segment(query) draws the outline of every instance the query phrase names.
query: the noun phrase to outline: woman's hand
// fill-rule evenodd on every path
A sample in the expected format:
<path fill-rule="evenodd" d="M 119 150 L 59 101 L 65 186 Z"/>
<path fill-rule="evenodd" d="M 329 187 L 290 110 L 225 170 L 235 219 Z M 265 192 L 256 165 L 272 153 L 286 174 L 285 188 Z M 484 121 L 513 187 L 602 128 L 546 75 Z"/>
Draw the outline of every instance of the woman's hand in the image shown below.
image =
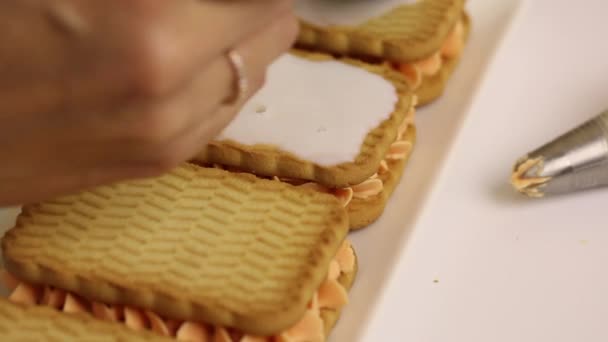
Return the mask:
<path fill-rule="evenodd" d="M 291 0 L 200 0 L 160 1 L 132 0 L 5 0 L 0 3 L 0 166 L 0 206 L 39 200 L 107 182 L 136 177 L 152 176 L 169 169 L 191 157 L 230 122 L 243 103 L 227 103 L 235 94 L 235 74 L 226 55 L 233 48 L 243 57 L 249 82 L 249 96 L 262 85 L 267 66 L 290 47 L 297 32 L 297 22 L 291 11 Z"/>

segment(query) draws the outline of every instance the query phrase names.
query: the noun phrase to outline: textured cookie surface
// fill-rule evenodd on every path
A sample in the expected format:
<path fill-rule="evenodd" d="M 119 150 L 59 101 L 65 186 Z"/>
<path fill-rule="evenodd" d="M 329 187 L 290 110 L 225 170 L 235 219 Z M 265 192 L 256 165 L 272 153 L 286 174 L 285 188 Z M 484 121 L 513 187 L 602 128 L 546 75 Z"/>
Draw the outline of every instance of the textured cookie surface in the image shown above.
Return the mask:
<path fill-rule="evenodd" d="M 312 181 L 330 187 L 339 188 L 361 183 L 374 174 L 389 148 L 391 143 L 395 140 L 399 126 L 404 119 L 412 104 L 412 95 L 402 75 L 386 65 L 372 65 L 349 59 L 340 59 L 345 63 L 355 65 L 375 74 L 380 75 L 393 84 L 398 95 L 398 100 L 394 110 L 381 124 L 367 134 L 355 160 L 330 167 L 323 167 L 289 153 L 282 151 L 275 147 L 262 145 L 250 146 L 231 141 L 212 142 L 195 158 L 195 162 L 206 163 L 213 163 L 237 168 L 261 176 L 273 176 Z M 323 54 L 309 53 L 298 51 L 292 53 L 314 60 L 325 61 L 333 58 Z"/>
<path fill-rule="evenodd" d="M 244 174 L 238 174 L 186 164 L 161 177 L 124 183 L 98 188 L 76 195 L 25 207 L 14 228 L 9 231 L 2 240 L 3 254 L 7 269 L 21 280 L 36 284 L 48 284 L 74 292 L 87 298 L 111 304 L 126 304 L 157 312 L 168 318 L 195 320 L 237 329 L 247 333 L 266 335 L 275 333 L 295 324 L 305 311 L 308 302 L 326 275 L 329 262 L 337 251 L 348 230 L 348 219 L 339 201 L 332 196 Z"/>
<path fill-rule="evenodd" d="M 389 170 L 385 173 L 378 176 L 383 182 L 384 186 L 383 190 L 379 195 L 365 199 L 358 199 L 354 198 L 347 207 L 349 216 L 350 225 L 353 230 L 364 228 L 371 224 L 381 216 L 388 201 L 393 192 L 399 183 L 416 141 L 416 131 L 415 126 L 410 125 L 405 133 L 404 140 L 412 143 L 412 148 L 406 158 L 387 162 Z"/>
<path fill-rule="evenodd" d="M 411 62 L 425 58 L 437 51 L 463 13 L 465 0 L 421 0 L 416 3 L 397 7 L 383 15 L 373 18 L 362 24 L 354 27 L 342 26 L 321 27 L 302 21 L 299 36 L 297 42 L 298 46 L 339 55 L 384 59 L 393 62 Z"/>
<path fill-rule="evenodd" d="M 23 306 L 11 303 L 4 299 L 0 298 L 0 340 L 9 342 L 45 342 L 49 341 L 64 342 L 132 342 L 146 341 L 159 342 L 169 342 L 173 340 L 150 333 L 132 331 L 119 325 L 101 321 L 89 316 L 64 314 L 52 309 L 38 306 Z"/>

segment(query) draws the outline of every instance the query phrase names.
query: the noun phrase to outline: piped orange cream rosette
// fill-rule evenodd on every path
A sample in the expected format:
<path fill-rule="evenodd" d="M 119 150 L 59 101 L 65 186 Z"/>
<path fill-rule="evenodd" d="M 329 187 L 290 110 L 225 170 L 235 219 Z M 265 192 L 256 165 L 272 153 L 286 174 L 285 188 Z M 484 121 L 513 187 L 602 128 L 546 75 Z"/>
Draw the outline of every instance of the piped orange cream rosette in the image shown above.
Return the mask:
<path fill-rule="evenodd" d="M 405 140 L 405 134 L 409 126 L 413 123 L 417 98 L 413 95 L 413 103 L 405 118 L 399 127 L 396 140 L 391 144 L 385 158 L 381 161 L 378 171 L 364 182 L 349 187 L 341 188 L 329 188 L 318 183 L 302 181 L 285 178 L 273 177 L 274 180 L 278 180 L 298 186 L 310 188 L 325 193 L 330 193 L 337 197 L 346 208 L 353 198 L 362 199 L 367 199 L 381 194 L 384 189 L 384 184 L 380 176 L 390 171 L 388 165 L 387 161 L 394 161 L 406 159 L 412 147 L 412 142 Z"/>
<path fill-rule="evenodd" d="M 178 341 L 201 342 L 320 342 L 325 341 L 324 323 L 321 317 L 321 309 L 339 310 L 348 303 L 348 292 L 338 280 L 340 276 L 354 271 L 355 265 L 355 256 L 350 242 L 346 239 L 330 264 L 327 277 L 313 296 L 304 315 L 296 325 L 274 336 L 266 337 L 248 335 L 228 328 L 209 325 L 201 322 L 185 321 L 178 321 L 165 318 L 153 312 L 127 306 L 109 305 L 88 300 L 69 292 L 49 286 L 33 285 L 20 281 L 5 271 L 0 269 L 0 278 L 11 292 L 8 298 L 13 302 L 25 305 L 38 305 L 50 307 L 68 314 L 89 314 L 99 319 L 122 324 L 136 331 L 149 330 L 161 335 L 175 338 Z"/>
<path fill-rule="evenodd" d="M 434 77 L 441 69 L 446 60 L 456 58 L 461 54 L 465 43 L 464 39 L 465 23 L 461 18 L 457 23 L 448 36 L 439 50 L 427 58 L 413 62 L 396 64 L 393 66 L 404 75 L 408 84 L 414 91 L 419 89 L 425 77 Z"/>

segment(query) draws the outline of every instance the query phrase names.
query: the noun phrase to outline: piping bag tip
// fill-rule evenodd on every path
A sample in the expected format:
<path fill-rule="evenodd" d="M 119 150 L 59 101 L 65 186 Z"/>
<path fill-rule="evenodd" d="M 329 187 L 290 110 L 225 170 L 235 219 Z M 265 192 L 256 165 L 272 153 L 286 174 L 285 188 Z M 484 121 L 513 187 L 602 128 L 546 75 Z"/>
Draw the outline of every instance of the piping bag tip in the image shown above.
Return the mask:
<path fill-rule="evenodd" d="M 605 112 L 547 143 L 517 160 L 512 170 L 511 177 L 511 184 L 517 191 L 529 197 L 537 198 L 549 195 L 570 193 L 608 185 L 608 112 Z"/>
<path fill-rule="evenodd" d="M 519 192 L 529 197 L 536 198 L 543 197 L 544 195 L 543 189 L 552 178 L 543 176 L 542 175 L 544 160 L 542 157 L 533 158 L 529 155 L 527 155 L 518 159 L 513 168 L 511 176 L 511 185 Z"/>

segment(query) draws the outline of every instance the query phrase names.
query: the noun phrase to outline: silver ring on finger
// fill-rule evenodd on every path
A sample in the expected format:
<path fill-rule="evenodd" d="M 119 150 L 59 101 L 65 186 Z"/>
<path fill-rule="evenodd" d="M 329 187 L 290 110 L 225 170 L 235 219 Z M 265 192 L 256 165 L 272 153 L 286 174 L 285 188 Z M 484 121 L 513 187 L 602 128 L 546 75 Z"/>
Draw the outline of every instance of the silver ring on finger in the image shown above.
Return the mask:
<path fill-rule="evenodd" d="M 244 99 L 248 91 L 249 86 L 249 82 L 246 75 L 246 68 L 245 63 L 243 58 L 237 51 L 233 49 L 227 53 L 227 57 L 230 63 L 233 70 L 235 76 L 234 89 L 234 94 L 228 102 L 232 104 L 240 102 Z"/>

